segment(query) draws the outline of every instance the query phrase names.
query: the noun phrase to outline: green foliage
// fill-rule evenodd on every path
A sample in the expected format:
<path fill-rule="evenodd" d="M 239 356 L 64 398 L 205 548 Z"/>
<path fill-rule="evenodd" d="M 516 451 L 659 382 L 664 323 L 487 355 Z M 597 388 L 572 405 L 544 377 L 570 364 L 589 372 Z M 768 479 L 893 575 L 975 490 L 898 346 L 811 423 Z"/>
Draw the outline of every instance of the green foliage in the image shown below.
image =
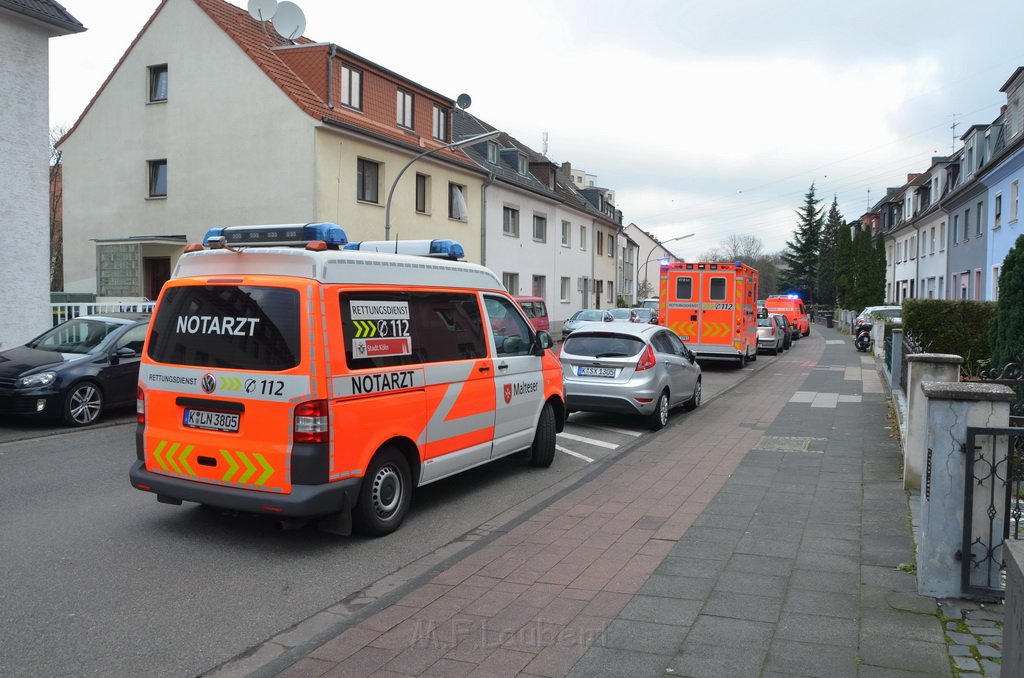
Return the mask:
<path fill-rule="evenodd" d="M 845 227 L 842 216 L 838 208 L 837 198 L 835 196 L 821 233 L 819 249 L 818 267 L 815 291 L 815 301 L 826 306 L 834 306 L 837 300 L 836 281 L 837 268 L 836 263 L 836 254 L 838 235 Z"/>
<path fill-rule="evenodd" d="M 855 308 L 852 298 L 854 279 L 853 247 L 849 226 L 845 225 L 838 231 L 836 238 L 835 257 L 835 287 L 838 304 L 840 308 L 849 309 Z"/>
<path fill-rule="evenodd" d="M 627 303 L 625 299 L 622 295 L 617 295 L 616 306 L 620 308 L 624 308 L 627 307 Z"/>
<path fill-rule="evenodd" d="M 813 182 L 806 194 L 803 209 L 797 212 L 798 224 L 792 241 L 787 241 L 787 248 L 780 256 L 787 267 L 780 281 L 783 291 L 797 293 L 808 303 L 815 302 L 814 289 L 817 282 L 820 243 L 824 220 L 819 206 L 820 200 L 815 197 L 815 187 Z"/>
<path fill-rule="evenodd" d="M 927 352 L 959 355 L 964 358 L 964 371 L 969 374 L 977 374 L 980 362 L 987 362 L 990 356 L 989 341 L 990 321 L 996 316 L 996 303 L 964 300 L 908 299 L 903 301 L 903 326 L 906 333 L 918 339 Z"/>
<path fill-rule="evenodd" d="M 1010 363 L 1019 363 L 1024 357 L 1024 235 L 1020 235 L 1004 259 L 998 283 L 999 296 L 996 313 L 992 320 L 989 337 L 991 348 L 991 367 L 999 369 Z"/>

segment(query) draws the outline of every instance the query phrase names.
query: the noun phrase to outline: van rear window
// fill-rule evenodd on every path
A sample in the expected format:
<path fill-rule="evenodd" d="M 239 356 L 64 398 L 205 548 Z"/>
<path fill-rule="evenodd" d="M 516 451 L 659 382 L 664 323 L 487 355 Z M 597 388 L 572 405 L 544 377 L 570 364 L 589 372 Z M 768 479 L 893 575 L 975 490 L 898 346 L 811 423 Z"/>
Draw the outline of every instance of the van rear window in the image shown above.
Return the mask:
<path fill-rule="evenodd" d="M 218 285 L 177 287 L 166 289 L 153 322 L 148 350 L 150 359 L 161 363 L 226 369 L 280 371 L 296 367 L 300 361 L 299 293 L 295 289 L 249 286 Z"/>
<path fill-rule="evenodd" d="M 347 365 L 353 369 L 375 368 L 482 358 L 486 356 L 486 342 L 480 308 L 476 295 L 464 293 L 426 292 L 366 292 L 342 292 L 340 299 L 343 333 Z"/>

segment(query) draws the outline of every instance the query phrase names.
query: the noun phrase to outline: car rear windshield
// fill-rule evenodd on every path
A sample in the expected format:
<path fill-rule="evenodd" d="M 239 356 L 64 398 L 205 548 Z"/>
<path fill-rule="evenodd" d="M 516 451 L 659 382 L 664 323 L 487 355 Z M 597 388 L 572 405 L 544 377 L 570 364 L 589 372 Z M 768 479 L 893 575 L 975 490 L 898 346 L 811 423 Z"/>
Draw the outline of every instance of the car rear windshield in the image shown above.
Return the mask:
<path fill-rule="evenodd" d="M 759 327 L 771 327 L 775 321 L 770 318 L 758 318 L 757 323 Z"/>
<path fill-rule="evenodd" d="M 622 335 L 601 333 L 595 334 L 572 335 L 564 341 L 563 351 L 568 354 L 593 357 L 613 357 L 617 356 L 628 357 L 637 355 L 644 349 L 645 343 L 637 337 Z"/>
<path fill-rule="evenodd" d="M 266 371 L 281 371 L 296 367 L 300 361 L 299 295 L 297 290 L 285 288 L 221 285 L 195 286 L 169 288 L 164 294 L 153 322 L 148 349 L 150 359 L 162 363 L 213 368 Z"/>

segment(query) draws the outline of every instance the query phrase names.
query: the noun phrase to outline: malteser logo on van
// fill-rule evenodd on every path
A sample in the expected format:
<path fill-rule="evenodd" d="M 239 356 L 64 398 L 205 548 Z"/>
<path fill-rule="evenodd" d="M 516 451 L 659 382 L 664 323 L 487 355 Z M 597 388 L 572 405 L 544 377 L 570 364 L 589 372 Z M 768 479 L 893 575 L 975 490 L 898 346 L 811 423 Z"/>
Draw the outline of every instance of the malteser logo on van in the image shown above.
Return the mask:
<path fill-rule="evenodd" d="M 354 332 L 352 348 L 353 355 L 358 358 L 367 358 L 406 355 L 412 354 L 410 330 L 410 315 L 408 302 L 375 301 L 360 301 L 352 300 L 350 304 L 350 316 Z"/>
<path fill-rule="evenodd" d="M 212 334 L 242 336 L 254 336 L 256 324 L 261 320 L 257 318 L 244 317 L 197 315 L 186 315 L 177 317 L 176 330 L 178 334 Z"/>
<path fill-rule="evenodd" d="M 504 385 L 503 393 L 506 404 L 510 404 L 513 397 L 527 395 L 537 393 L 539 389 L 539 382 L 517 382 Z"/>

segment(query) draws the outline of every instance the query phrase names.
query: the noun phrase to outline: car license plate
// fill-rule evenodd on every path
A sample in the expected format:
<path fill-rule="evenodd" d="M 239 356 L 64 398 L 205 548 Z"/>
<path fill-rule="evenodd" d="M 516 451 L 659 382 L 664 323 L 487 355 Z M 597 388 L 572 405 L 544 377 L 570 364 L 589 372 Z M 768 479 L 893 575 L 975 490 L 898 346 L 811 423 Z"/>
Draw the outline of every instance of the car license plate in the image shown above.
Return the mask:
<path fill-rule="evenodd" d="M 239 415 L 235 413 L 228 413 L 194 409 L 186 409 L 184 413 L 184 419 L 183 423 L 187 427 L 218 431 L 237 432 L 239 427 Z"/>
<path fill-rule="evenodd" d="M 578 366 L 578 376 L 588 376 L 610 378 L 614 378 L 616 375 L 616 370 L 613 368 L 600 367 L 584 366 Z"/>

